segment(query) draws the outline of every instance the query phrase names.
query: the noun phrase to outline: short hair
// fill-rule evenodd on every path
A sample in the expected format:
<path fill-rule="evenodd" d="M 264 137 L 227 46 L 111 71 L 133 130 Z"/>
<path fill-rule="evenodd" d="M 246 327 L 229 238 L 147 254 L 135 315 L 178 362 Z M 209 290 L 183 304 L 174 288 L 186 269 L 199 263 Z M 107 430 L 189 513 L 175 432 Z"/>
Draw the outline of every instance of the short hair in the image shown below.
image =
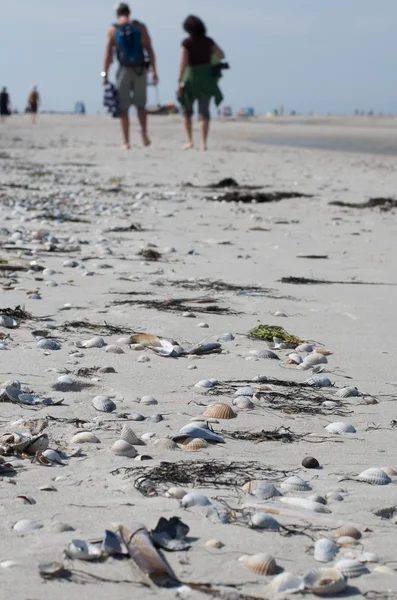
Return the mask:
<path fill-rule="evenodd" d="M 198 37 L 206 35 L 207 31 L 206 27 L 204 23 L 199 17 L 193 15 L 189 15 L 185 20 L 183 24 L 184 30 L 189 34 L 193 36 L 198 36 Z"/>
<path fill-rule="evenodd" d="M 116 14 L 118 17 L 123 16 L 129 16 L 130 14 L 130 9 L 128 4 L 121 2 L 116 7 Z"/>

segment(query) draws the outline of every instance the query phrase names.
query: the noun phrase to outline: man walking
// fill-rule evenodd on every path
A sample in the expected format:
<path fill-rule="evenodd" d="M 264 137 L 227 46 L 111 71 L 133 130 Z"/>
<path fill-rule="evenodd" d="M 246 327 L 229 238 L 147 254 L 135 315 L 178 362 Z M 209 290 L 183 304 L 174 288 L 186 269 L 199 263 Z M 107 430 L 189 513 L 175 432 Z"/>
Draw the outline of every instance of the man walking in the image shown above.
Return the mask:
<path fill-rule="evenodd" d="M 6 87 L 3 87 L 0 93 L 0 114 L 1 122 L 5 121 L 6 117 L 10 115 L 10 98 Z"/>
<path fill-rule="evenodd" d="M 112 25 L 107 32 L 107 39 L 102 76 L 104 84 L 108 84 L 108 71 L 112 62 L 114 49 L 116 51 L 119 68 L 117 73 L 116 84 L 120 103 L 123 144 L 125 149 L 130 149 L 129 130 L 129 117 L 128 112 L 131 105 L 136 107 L 141 130 L 142 139 L 144 146 L 150 145 L 147 129 L 147 114 L 146 110 L 147 88 L 147 68 L 151 70 L 153 84 L 157 85 L 158 79 L 156 68 L 156 60 L 148 30 L 145 25 L 136 20 L 132 20 L 129 5 L 120 2 L 116 9 L 117 23 Z"/>
<path fill-rule="evenodd" d="M 28 105 L 29 111 L 31 115 L 33 124 L 36 124 L 37 115 L 40 101 L 40 97 L 36 86 L 35 85 L 29 94 L 27 103 Z"/>

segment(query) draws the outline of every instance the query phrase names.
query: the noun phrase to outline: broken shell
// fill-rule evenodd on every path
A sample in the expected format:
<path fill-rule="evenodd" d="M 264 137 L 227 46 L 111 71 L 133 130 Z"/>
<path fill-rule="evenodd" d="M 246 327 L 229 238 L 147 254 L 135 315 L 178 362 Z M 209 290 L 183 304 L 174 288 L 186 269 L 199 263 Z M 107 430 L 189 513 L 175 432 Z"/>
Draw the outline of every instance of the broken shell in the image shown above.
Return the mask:
<path fill-rule="evenodd" d="M 155 440 L 153 445 L 160 449 L 164 451 L 174 451 L 179 449 L 177 444 L 171 439 L 167 438 L 160 438 L 156 440 Z"/>
<path fill-rule="evenodd" d="M 178 442 L 184 438 L 188 437 L 195 438 L 200 438 L 215 442 L 224 443 L 224 439 L 219 435 L 215 433 L 209 429 L 192 424 L 188 424 L 180 429 L 179 434 L 174 437 L 174 441 Z"/>
<path fill-rule="evenodd" d="M 304 578 L 305 589 L 312 592 L 317 595 L 329 595 L 336 594 L 344 590 L 347 585 L 344 575 L 336 568 L 321 568 L 317 569 L 312 569 Z"/>
<path fill-rule="evenodd" d="M 354 427 L 350 424 L 342 422 L 333 422 L 335 423 L 331 423 L 324 428 L 329 432 L 333 434 L 337 434 L 337 435 L 349 433 L 356 433 L 356 431 Z"/>
<path fill-rule="evenodd" d="M 118 456 L 133 458 L 138 454 L 137 450 L 133 446 L 127 442 L 123 440 L 118 440 L 112 445 L 111 449 L 112 453 Z"/>
<path fill-rule="evenodd" d="M 194 492 L 192 492 L 185 495 L 181 500 L 181 506 L 184 508 L 189 508 L 195 506 L 203 506 L 210 505 L 211 501 L 204 495 Z"/>
<path fill-rule="evenodd" d="M 199 451 L 208 448 L 210 445 L 205 439 L 201 438 L 193 438 L 187 437 L 182 443 L 181 441 L 179 445 L 181 449 L 189 451 Z"/>
<path fill-rule="evenodd" d="M 397 472 L 391 467 L 385 466 L 386 467 L 381 467 L 381 470 L 385 472 L 389 477 L 392 477 L 397 476 Z"/>
<path fill-rule="evenodd" d="M 42 524 L 36 521 L 27 519 L 23 519 L 23 520 L 18 521 L 13 525 L 13 529 L 16 531 L 25 533 L 31 531 L 40 529 L 44 526 Z"/>
<path fill-rule="evenodd" d="M 269 499 L 273 497 L 281 496 L 281 494 L 272 483 L 262 480 L 252 480 L 247 482 L 243 485 L 241 489 L 246 492 L 255 496 L 263 500 Z"/>
<path fill-rule="evenodd" d="M 237 417 L 237 415 L 229 405 L 224 403 L 210 404 L 202 414 L 206 417 L 211 417 L 217 419 L 231 419 Z"/>
<path fill-rule="evenodd" d="M 270 555 L 263 553 L 259 553 L 251 556 L 242 556 L 237 560 L 240 562 L 247 568 L 254 573 L 258 575 L 274 575 L 277 571 L 277 564 L 274 558 Z"/>
<path fill-rule="evenodd" d="M 292 497 L 283 497 L 279 499 L 281 502 L 295 506 L 302 509 L 320 513 L 331 513 L 331 510 L 326 506 L 320 503 L 306 498 Z"/>
<path fill-rule="evenodd" d="M 43 452 L 47 449 L 49 444 L 49 440 L 47 435 L 48 434 L 44 433 L 40 435 L 32 438 L 31 439 L 26 447 L 25 451 L 30 454 L 34 454 L 37 452 Z"/>
<path fill-rule="evenodd" d="M 251 401 L 249 397 L 245 396 L 241 396 L 243 397 L 238 397 L 234 399 L 233 400 L 233 405 L 240 409 L 253 409 L 255 408 L 255 404 Z"/>
<path fill-rule="evenodd" d="M 158 402 L 154 397 L 150 395 L 146 395 L 141 398 L 140 403 L 144 405 L 157 405 L 158 403 Z"/>
<path fill-rule="evenodd" d="M 331 387 L 332 383 L 328 377 L 321 375 L 314 375 L 314 376 L 308 379 L 305 383 L 313 387 L 319 387 L 317 388 L 326 387 Z"/>
<path fill-rule="evenodd" d="M 211 540 L 206 541 L 204 545 L 207 547 L 212 548 L 219 549 L 223 547 L 225 545 L 220 541 L 215 539 L 211 539 Z"/>
<path fill-rule="evenodd" d="M 251 396 L 255 395 L 257 391 L 256 389 L 252 387 L 247 386 L 245 387 L 239 388 L 235 391 L 234 395 L 235 397 L 244 396 Z"/>
<path fill-rule="evenodd" d="M 83 342 L 82 342 L 81 346 L 85 348 L 101 348 L 106 345 L 106 344 L 102 337 L 99 336 L 95 336 Z"/>
<path fill-rule="evenodd" d="M 120 346 L 114 344 L 106 346 L 105 351 L 106 353 L 123 354 L 124 354 L 124 351 Z"/>
<path fill-rule="evenodd" d="M 41 349 L 54 351 L 60 349 L 60 345 L 54 340 L 48 338 L 44 338 L 38 341 L 37 343 L 37 347 Z"/>
<path fill-rule="evenodd" d="M 65 571 L 64 567 L 62 563 L 54 562 L 48 563 L 42 563 L 38 566 L 40 576 L 44 578 L 44 579 L 48 579 L 55 578 L 61 575 Z"/>
<path fill-rule="evenodd" d="M 288 572 L 284 572 L 276 576 L 272 581 L 269 586 L 272 592 L 279 593 L 294 593 L 299 591 L 303 591 L 304 587 L 304 582 L 302 577 L 294 575 Z"/>
<path fill-rule="evenodd" d="M 298 476 L 293 476 L 288 478 L 283 482 L 281 483 L 281 487 L 283 491 L 288 492 L 305 491 L 309 491 L 313 488 L 304 480 Z"/>
<path fill-rule="evenodd" d="M 150 442 L 152 438 L 155 438 L 156 436 L 157 435 L 153 432 L 147 432 L 143 434 L 142 433 L 141 440 L 144 442 Z"/>
<path fill-rule="evenodd" d="M 268 377 L 265 375 L 256 375 L 252 380 L 253 382 L 258 383 L 263 383 L 268 381 Z"/>
<path fill-rule="evenodd" d="M 99 395 L 94 397 L 92 401 L 92 405 L 97 411 L 104 412 L 113 412 L 117 407 L 115 403 L 108 397 L 106 396 Z"/>
<path fill-rule="evenodd" d="M 172 498 L 181 499 L 185 496 L 187 495 L 187 491 L 185 489 L 176 487 L 172 487 L 167 490 L 166 495 L 167 496 Z"/>
<path fill-rule="evenodd" d="M 355 387 L 344 387 L 335 392 L 335 396 L 336 396 L 340 398 L 355 397 L 360 396 L 360 394 L 357 388 Z"/>
<path fill-rule="evenodd" d="M 369 468 L 358 475 L 357 479 L 374 485 L 384 485 L 388 484 L 392 482 L 391 478 L 380 468 Z"/>
<path fill-rule="evenodd" d="M 314 559 L 319 562 L 325 562 L 323 563 L 331 562 L 334 558 L 338 552 L 338 547 L 333 541 L 326 538 L 322 538 L 317 540 L 315 544 L 314 551 Z"/>
<path fill-rule="evenodd" d="M 355 559 L 342 558 L 335 564 L 335 568 L 339 570 L 345 577 L 352 578 L 358 577 L 368 572 L 367 566 L 361 562 Z"/>
<path fill-rule="evenodd" d="M 109 530 L 105 530 L 104 537 L 102 543 L 102 552 L 109 556 L 116 556 L 122 554 L 121 542 L 118 536 L 113 532 Z"/>
<path fill-rule="evenodd" d="M 87 431 L 83 431 L 74 435 L 71 440 L 71 443 L 75 444 L 86 443 L 100 443 L 100 440 L 91 432 Z"/>
<path fill-rule="evenodd" d="M 302 461 L 302 466 L 309 469 L 315 469 L 319 467 L 320 465 L 317 459 L 313 457 L 305 457 Z"/>
<path fill-rule="evenodd" d="M 72 540 L 66 550 L 66 554 L 69 558 L 83 560 L 87 561 L 98 560 L 102 555 L 102 551 L 100 547 L 94 544 L 88 543 L 82 540 Z"/>
<path fill-rule="evenodd" d="M 132 445 L 144 445 L 144 443 L 141 439 L 137 437 L 133 430 L 127 425 L 124 425 L 121 431 L 120 438 L 121 439 L 127 442 Z"/>
<path fill-rule="evenodd" d="M 280 526 L 277 520 L 270 515 L 265 513 L 260 512 L 256 512 L 251 516 L 250 521 L 251 527 L 261 529 L 278 530 Z"/>

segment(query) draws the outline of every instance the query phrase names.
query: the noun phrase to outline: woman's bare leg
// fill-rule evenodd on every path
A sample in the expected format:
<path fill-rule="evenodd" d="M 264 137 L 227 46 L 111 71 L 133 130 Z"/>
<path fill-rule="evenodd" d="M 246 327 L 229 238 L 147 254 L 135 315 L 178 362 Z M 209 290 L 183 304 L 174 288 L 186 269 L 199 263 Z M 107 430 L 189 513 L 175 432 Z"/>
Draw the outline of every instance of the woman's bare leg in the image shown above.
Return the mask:
<path fill-rule="evenodd" d="M 207 148 L 207 141 L 209 132 L 210 124 L 210 120 L 206 119 L 202 119 L 200 123 L 201 139 L 201 150 L 206 152 Z"/>
<path fill-rule="evenodd" d="M 182 147 L 186 150 L 191 149 L 194 147 L 193 139 L 192 126 L 192 117 L 190 116 L 183 116 L 183 124 L 186 135 L 188 142 Z"/>

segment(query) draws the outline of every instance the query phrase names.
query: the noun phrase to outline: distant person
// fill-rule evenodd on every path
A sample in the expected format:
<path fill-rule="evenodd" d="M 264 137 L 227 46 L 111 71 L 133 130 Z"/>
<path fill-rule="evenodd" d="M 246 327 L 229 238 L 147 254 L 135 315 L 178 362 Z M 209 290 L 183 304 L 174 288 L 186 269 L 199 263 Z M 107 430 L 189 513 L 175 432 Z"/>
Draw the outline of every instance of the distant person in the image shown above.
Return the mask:
<path fill-rule="evenodd" d="M 7 116 L 11 115 L 10 106 L 10 97 L 9 95 L 6 87 L 3 87 L 0 93 L 0 117 L 2 122 L 4 122 Z"/>
<path fill-rule="evenodd" d="M 149 34 L 145 25 L 136 20 L 132 20 L 129 5 L 120 2 L 116 9 L 117 23 L 112 25 L 108 31 L 102 76 L 104 84 L 108 84 L 108 71 L 113 59 L 113 53 L 115 49 L 119 65 L 116 80 L 116 86 L 119 97 L 123 143 L 125 149 L 130 149 L 129 120 L 128 110 L 132 104 L 136 107 L 141 130 L 142 139 L 144 146 L 150 145 L 147 128 L 147 114 L 146 110 L 147 92 L 147 75 L 148 67 L 151 71 L 153 84 L 157 86 L 158 80 L 156 68 L 156 59 Z"/>
<path fill-rule="evenodd" d="M 210 101 L 213 96 L 218 106 L 223 99 L 217 83 L 219 78 L 214 74 L 214 63 L 218 63 L 225 57 L 224 53 L 211 38 L 206 35 L 206 26 L 200 18 L 191 15 L 183 22 L 183 28 L 190 35 L 182 43 L 178 80 L 177 95 L 183 109 L 183 124 L 187 139 L 184 149 L 188 150 L 194 147 L 192 127 L 193 106 L 195 101 L 198 101 L 198 109 L 200 121 L 201 137 L 201 147 L 203 151 L 207 150 L 207 143 L 210 121 Z"/>
<path fill-rule="evenodd" d="M 31 114 L 32 118 L 32 124 L 36 124 L 37 115 L 40 101 L 40 98 L 39 93 L 36 86 L 34 86 L 29 95 L 27 105 L 28 103 L 29 113 Z"/>

